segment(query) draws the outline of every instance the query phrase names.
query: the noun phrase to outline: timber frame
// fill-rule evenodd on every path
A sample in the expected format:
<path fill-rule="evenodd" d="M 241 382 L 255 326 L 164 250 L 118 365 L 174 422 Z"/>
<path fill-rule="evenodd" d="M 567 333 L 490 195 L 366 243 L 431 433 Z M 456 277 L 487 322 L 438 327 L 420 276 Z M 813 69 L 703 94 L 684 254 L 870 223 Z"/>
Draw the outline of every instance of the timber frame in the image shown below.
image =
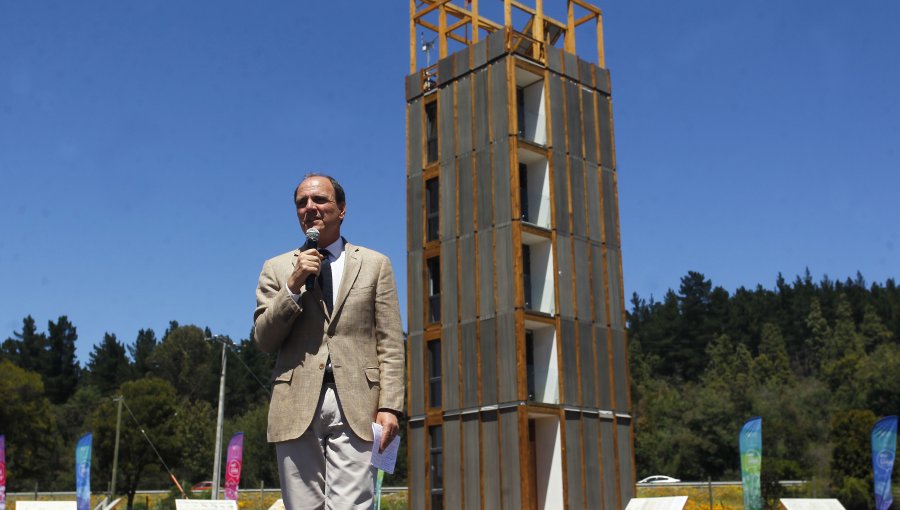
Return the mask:
<path fill-rule="evenodd" d="M 583 0 L 566 0 L 566 22 L 545 15 L 542 0 L 529 7 L 518 0 L 503 0 L 504 24 L 480 16 L 478 0 L 410 0 L 410 74 L 406 77 L 408 298 L 407 384 L 409 508 L 437 510 L 441 508 L 624 508 L 634 493 L 633 421 L 629 381 L 616 170 L 609 73 L 604 67 L 601 11 Z M 575 28 L 595 22 L 597 65 L 575 56 Z M 438 62 L 416 62 L 425 30 L 437 48 Z"/>

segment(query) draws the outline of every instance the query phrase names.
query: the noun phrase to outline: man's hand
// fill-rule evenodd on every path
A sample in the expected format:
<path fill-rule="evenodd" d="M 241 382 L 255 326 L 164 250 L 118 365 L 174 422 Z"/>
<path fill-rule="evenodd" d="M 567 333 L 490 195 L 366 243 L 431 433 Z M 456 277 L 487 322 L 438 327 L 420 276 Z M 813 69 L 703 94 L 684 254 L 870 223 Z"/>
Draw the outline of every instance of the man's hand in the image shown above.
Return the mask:
<path fill-rule="evenodd" d="M 382 427 L 381 443 L 379 447 L 379 452 L 383 452 L 388 445 L 399 433 L 399 423 L 396 415 L 390 412 L 382 411 L 377 412 L 376 422 Z"/>
<path fill-rule="evenodd" d="M 290 291 L 295 294 L 299 294 L 309 276 L 314 275 L 318 276 L 324 256 L 315 249 L 310 249 L 300 253 L 297 258 L 295 264 L 294 269 L 288 279 L 287 284 Z"/>

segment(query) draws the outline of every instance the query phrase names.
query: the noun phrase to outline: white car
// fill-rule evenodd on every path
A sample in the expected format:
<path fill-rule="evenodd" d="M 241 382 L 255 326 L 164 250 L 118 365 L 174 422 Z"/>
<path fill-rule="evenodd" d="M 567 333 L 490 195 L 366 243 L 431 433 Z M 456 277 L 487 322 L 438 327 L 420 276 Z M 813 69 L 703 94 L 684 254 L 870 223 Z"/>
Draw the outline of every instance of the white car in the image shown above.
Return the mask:
<path fill-rule="evenodd" d="M 663 475 L 654 475 L 645 478 L 637 482 L 639 484 L 647 484 L 670 483 L 676 483 L 681 481 L 675 478 Z"/>

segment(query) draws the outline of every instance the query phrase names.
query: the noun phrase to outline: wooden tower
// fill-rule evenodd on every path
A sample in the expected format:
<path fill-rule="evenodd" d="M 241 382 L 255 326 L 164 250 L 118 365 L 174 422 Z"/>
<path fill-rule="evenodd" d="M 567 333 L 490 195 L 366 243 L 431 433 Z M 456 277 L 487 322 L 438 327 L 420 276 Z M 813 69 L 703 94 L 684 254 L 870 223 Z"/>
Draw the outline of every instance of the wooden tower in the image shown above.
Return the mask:
<path fill-rule="evenodd" d="M 624 508 L 634 493 L 633 433 L 629 385 L 609 74 L 604 67 L 601 10 L 581 0 L 553 0 L 567 5 L 565 22 L 544 15 L 543 1 L 503 0 L 503 25 L 479 15 L 479 0 L 410 0 L 410 74 L 406 79 L 409 339 L 408 344 L 408 464 L 410 509 Z M 595 35 L 598 66 L 581 59 L 575 53 L 575 33 Z M 416 62 L 423 51 L 437 63 Z"/>

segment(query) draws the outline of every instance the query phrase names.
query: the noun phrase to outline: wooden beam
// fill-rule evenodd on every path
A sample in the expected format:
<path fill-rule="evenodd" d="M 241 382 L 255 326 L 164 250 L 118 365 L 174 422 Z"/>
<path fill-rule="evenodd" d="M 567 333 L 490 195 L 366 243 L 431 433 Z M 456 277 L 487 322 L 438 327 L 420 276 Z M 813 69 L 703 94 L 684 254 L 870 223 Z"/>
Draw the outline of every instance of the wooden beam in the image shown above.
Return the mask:
<path fill-rule="evenodd" d="M 439 59 L 446 58 L 448 53 L 446 31 L 447 25 L 446 14 L 446 10 L 444 7 L 444 3 L 442 3 L 439 9 L 439 28 L 438 32 L 439 52 Z"/>
<path fill-rule="evenodd" d="M 574 4 L 569 0 L 567 7 L 567 20 L 565 38 L 565 51 L 574 54 L 576 53 L 575 42 L 574 8 Z"/>
<path fill-rule="evenodd" d="M 414 14 L 414 19 L 418 20 L 418 19 L 439 8 L 452 0 L 441 0 L 431 5 Z M 414 5 L 415 0 L 412 0 Z"/>
<path fill-rule="evenodd" d="M 597 36 L 596 34 L 597 44 L 598 66 L 605 69 L 605 56 L 604 39 L 603 32 L 602 15 L 598 15 L 597 20 Z"/>
<path fill-rule="evenodd" d="M 453 32 L 457 29 L 461 27 L 470 23 L 470 19 L 463 19 L 454 24 L 449 26 L 447 29 L 448 32 Z"/>
<path fill-rule="evenodd" d="M 588 14 L 575 21 L 575 25 L 576 27 L 586 22 L 596 18 L 598 16 L 595 14 Z"/>
<path fill-rule="evenodd" d="M 410 34 L 410 74 L 417 72 L 417 60 L 418 42 L 416 39 L 416 27 L 415 4 L 416 0 L 410 0 L 410 28 L 409 26 Z"/>
<path fill-rule="evenodd" d="M 587 10 L 588 10 L 598 15 L 601 15 L 601 10 L 597 7 L 583 0 L 569 0 L 572 2 Z"/>
<path fill-rule="evenodd" d="M 532 15 L 534 15 L 537 13 L 536 9 L 533 9 L 521 3 L 516 0 L 511 0 L 510 4 L 514 7 L 515 7 Z"/>

